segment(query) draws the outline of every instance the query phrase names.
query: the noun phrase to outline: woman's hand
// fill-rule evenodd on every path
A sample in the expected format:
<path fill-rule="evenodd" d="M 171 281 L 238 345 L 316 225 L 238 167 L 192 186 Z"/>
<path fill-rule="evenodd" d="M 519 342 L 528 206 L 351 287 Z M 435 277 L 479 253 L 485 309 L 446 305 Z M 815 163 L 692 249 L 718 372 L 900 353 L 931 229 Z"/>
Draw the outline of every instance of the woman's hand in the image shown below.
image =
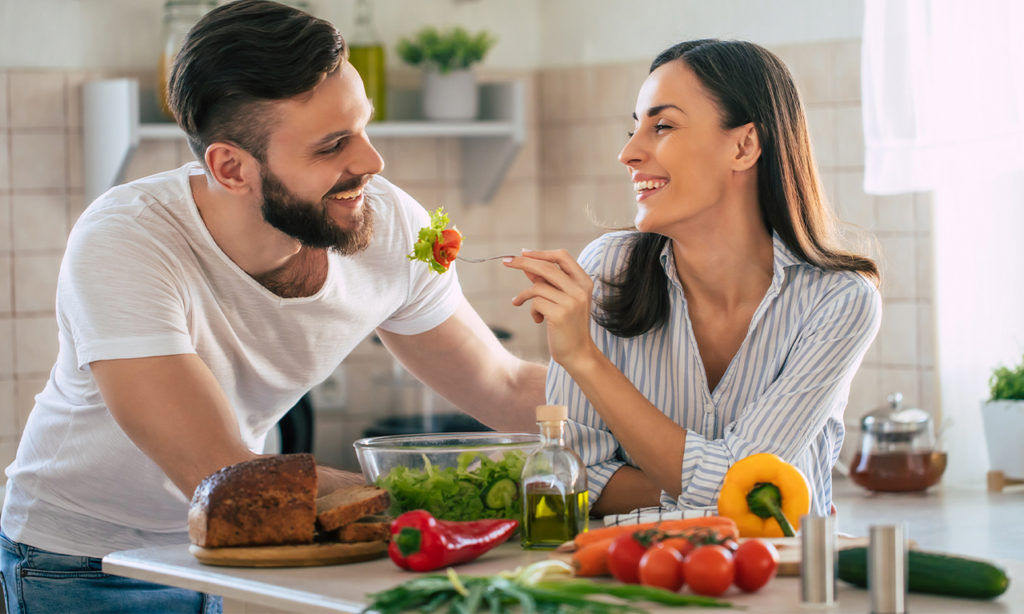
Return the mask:
<path fill-rule="evenodd" d="M 520 306 L 531 300 L 531 315 L 536 323 L 547 322 L 547 338 L 551 357 L 571 374 L 584 362 L 599 352 L 591 337 L 590 326 L 593 281 L 565 249 L 549 251 L 524 251 L 522 255 L 504 263 L 507 267 L 522 270 L 533 284 L 513 298 L 513 305 Z"/>

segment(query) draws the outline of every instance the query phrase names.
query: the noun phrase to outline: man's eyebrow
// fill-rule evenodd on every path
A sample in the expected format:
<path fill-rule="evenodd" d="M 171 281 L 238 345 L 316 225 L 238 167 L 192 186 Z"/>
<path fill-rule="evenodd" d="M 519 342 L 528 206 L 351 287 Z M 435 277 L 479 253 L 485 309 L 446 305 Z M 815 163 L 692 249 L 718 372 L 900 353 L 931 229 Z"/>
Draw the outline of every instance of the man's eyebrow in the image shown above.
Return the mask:
<path fill-rule="evenodd" d="M 311 149 L 318 149 L 329 144 L 334 141 L 343 138 L 345 138 L 353 134 L 353 130 L 342 130 L 328 133 L 316 142 L 312 144 Z M 370 115 L 370 121 L 372 121 L 375 115 L 375 109 L 371 104 Z"/>

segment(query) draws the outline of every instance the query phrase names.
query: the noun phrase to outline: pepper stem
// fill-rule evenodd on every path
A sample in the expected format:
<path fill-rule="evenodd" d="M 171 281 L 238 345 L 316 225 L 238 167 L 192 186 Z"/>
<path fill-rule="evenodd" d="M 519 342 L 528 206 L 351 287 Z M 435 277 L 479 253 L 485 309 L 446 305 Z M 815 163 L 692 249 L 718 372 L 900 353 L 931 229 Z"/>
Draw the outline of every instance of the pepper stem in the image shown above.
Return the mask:
<path fill-rule="evenodd" d="M 781 510 L 782 500 L 780 490 L 772 483 L 759 483 L 747 494 L 747 503 L 751 512 L 762 518 L 774 518 L 779 524 L 784 536 L 791 537 L 795 535 L 793 528 Z"/>
<path fill-rule="evenodd" d="M 401 554 L 406 557 L 419 552 L 421 544 L 421 539 L 422 535 L 419 529 L 408 527 L 402 527 L 398 535 L 392 538 Z"/>

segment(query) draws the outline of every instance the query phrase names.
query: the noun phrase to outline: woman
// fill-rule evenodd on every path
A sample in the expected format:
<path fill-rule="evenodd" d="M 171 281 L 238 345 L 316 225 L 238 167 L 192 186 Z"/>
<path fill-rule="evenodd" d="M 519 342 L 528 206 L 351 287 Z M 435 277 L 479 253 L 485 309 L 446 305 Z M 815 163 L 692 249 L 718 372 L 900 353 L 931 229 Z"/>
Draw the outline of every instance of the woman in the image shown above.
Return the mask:
<path fill-rule="evenodd" d="M 872 260 L 835 248 L 835 232 L 813 161 L 802 106 L 788 70 L 776 56 L 754 44 L 736 41 L 700 40 L 677 44 L 657 57 L 638 95 L 633 132 L 619 156 L 634 181 L 637 204 L 634 230 L 603 235 L 584 250 L 578 264 L 564 251 L 525 252 L 505 265 L 525 271 L 532 285 L 513 300 L 517 306 L 529 301 L 535 322 L 546 321 L 551 362 L 547 384 L 548 401 L 570 406 L 570 440 L 588 466 L 592 514 L 621 513 L 641 506 L 698 507 L 714 505 L 726 470 L 738 459 L 759 452 L 772 452 L 801 469 L 810 482 L 813 513 L 827 514 L 831 504 L 831 473 L 844 436 L 842 417 L 853 376 L 878 329 L 881 315 L 877 267 Z"/>

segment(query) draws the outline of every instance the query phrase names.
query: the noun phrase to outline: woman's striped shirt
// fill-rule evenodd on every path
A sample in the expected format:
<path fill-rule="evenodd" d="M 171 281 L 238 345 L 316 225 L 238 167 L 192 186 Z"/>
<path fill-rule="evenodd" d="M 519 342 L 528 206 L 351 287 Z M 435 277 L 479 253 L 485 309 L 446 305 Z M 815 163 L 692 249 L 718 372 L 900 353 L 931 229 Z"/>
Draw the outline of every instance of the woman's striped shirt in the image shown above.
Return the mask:
<path fill-rule="evenodd" d="M 599 348 L 654 406 L 687 430 L 681 472 L 681 494 L 676 500 L 663 491 L 662 507 L 683 508 L 714 506 L 726 471 L 734 461 L 759 452 L 771 452 L 800 468 L 810 483 L 813 514 L 827 514 L 832 500 L 831 473 L 844 437 L 843 414 L 854 374 L 881 324 L 881 300 L 875 285 L 858 273 L 826 271 L 798 259 L 775 234 L 772 284 L 753 315 L 745 338 L 714 391 L 710 391 L 688 314 L 684 292 L 676 274 L 670 240 L 660 256 L 672 307 L 666 324 L 632 339 L 615 336 L 592 321 L 590 331 Z M 569 406 L 568 441 L 588 466 L 590 502 L 596 501 L 609 479 L 623 464 L 635 464 L 565 370 L 552 361 L 547 376 L 547 402 Z M 611 232 L 592 242 L 582 253 L 578 262 L 595 280 L 595 301 L 606 289 L 599 280 L 612 278 L 625 263 L 634 232 Z"/>

